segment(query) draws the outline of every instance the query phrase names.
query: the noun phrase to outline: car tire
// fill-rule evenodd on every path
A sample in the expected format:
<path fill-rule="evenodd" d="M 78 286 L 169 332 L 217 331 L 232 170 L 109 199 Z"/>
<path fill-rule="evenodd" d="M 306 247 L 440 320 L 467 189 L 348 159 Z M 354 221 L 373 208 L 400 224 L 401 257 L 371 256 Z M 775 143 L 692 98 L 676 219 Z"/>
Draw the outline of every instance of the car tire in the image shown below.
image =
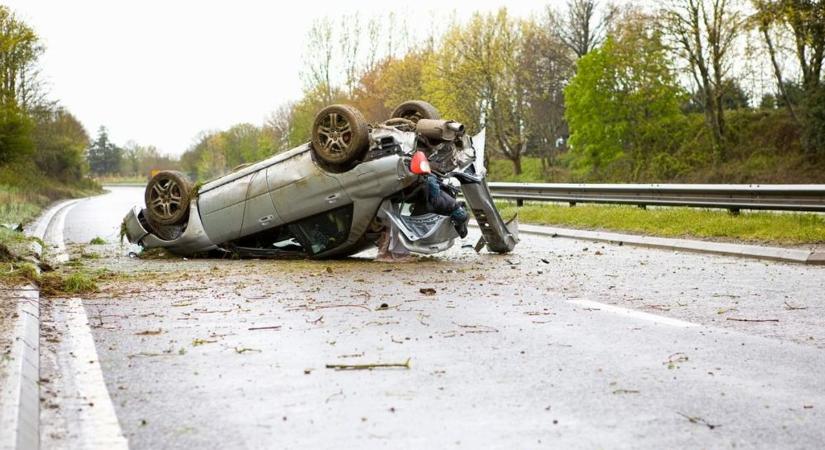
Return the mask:
<path fill-rule="evenodd" d="M 186 175 L 177 171 L 161 171 L 152 178 L 146 188 L 145 192 L 146 214 L 150 222 L 159 225 L 178 225 L 183 223 L 187 220 L 193 185 Z"/>
<path fill-rule="evenodd" d="M 395 108 L 391 114 L 391 118 L 401 118 L 409 120 L 416 124 L 421 119 L 426 119 L 439 120 L 441 117 L 439 111 L 431 104 L 427 102 L 419 100 L 410 100 L 402 103 Z"/>
<path fill-rule="evenodd" d="M 312 129 L 312 148 L 317 158 L 322 162 L 339 167 L 346 166 L 362 156 L 368 147 L 369 132 L 367 122 L 361 113 L 355 108 L 348 105 L 331 105 L 324 108 L 316 114 Z"/>

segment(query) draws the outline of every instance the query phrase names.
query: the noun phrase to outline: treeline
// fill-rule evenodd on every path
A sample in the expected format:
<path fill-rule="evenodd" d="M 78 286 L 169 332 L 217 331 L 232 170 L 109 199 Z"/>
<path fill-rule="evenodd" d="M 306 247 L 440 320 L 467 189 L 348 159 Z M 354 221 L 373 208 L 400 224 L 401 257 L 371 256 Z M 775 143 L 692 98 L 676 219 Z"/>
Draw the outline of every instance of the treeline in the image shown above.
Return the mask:
<path fill-rule="evenodd" d="M 82 124 L 66 109 L 49 98 L 40 80 L 37 63 L 44 50 L 35 31 L 21 20 L 7 7 L 0 5 L 0 187 L 21 188 L 32 191 L 41 190 L 44 195 L 53 198 L 65 195 L 70 186 L 91 187 L 84 179 L 87 169 L 84 155 L 90 141 Z"/>
<path fill-rule="evenodd" d="M 88 166 L 92 175 L 99 177 L 111 177 L 148 178 L 153 170 L 175 170 L 179 168 L 179 161 L 166 155 L 162 155 L 155 146 L 145 146 L 132 141 L 127 142 L 123 147 L 119 146 L 110 140 L 106 127 L 100 127 L 96 137 L 89 147 L 87 153 Z"/>
<path fill-rule="evenodd" d="M 523 161 L 540 161 L 541 171 L 536 178 L 554 181 L 693 181 L 698 182 L 825 181 L 825 91 L 822 68 L 825 51 L 825 2 L 785 0 L 669 0 L 655 10 L 629 6 L 619 8 L 592 0 L 570 0 L 562 11 L 549 6 L 530 18 L 515 18 L 506 11 L 473 15 L 466 24 L 454 20 L 427 36 L 411 33 L 403 21 L 392 15 L 363 20 L 357 15 L 316 21 L 308 34 L 303 98 L 279 107 L 262 126 L 242 124 L 225 131 L 204 133 L 182 158 L 183 169 L 202 178 L 220 175 L 235 167 L 308 141 L 314 114 L 328 103 L 349 103 L 359 108 L 371 122 L 385 120 L 394 106 L 407 99 L 423 99 L 434 104 L 444 116 L 462 121 L 472 133 L 487 128 L 487 147 L 494 156 L 509 161 L 516 178 L 523 172 Z"/>

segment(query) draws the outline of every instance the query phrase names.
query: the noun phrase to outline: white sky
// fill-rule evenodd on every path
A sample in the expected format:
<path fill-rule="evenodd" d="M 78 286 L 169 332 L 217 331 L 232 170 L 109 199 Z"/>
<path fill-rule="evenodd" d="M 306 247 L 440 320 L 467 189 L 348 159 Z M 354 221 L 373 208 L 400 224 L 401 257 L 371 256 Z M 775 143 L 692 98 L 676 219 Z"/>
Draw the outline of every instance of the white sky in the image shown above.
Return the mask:
<path fill-rule="evenodd" d="M 454 8 L 459 19 L 467 18 L 473 11 L 490 11 L 506 5 L 512 14 L 524 16 L 540 11 L 548 2 L 533 0 L 508 1 L 504 0 L 417 0 L 410 2 L 339 0 L 286 1 L 220 0 L 71 0 L 0 0 L 37 31 L 47 49 L 41 61 L 43 76 L 49 87 L 50 98 L 56 99 L 80 119 L 92 138 L 101 124 L 108 128 L 112 139 L 122 145 L 131 139 L 143 145 L 156 145 L 162 153 L 180 155 L 200 131 L 225 128 L 240 122 L 262 123 L 266 115 L 284 101 L 300 99 L 302 85 L 299 77 L 307 30 L 314 19 L 326 16 L 335 19 L 342 14 L 359 11 L 362 17 L 368 17 L 392 4 L 415 5 L 404 10 L 411 29 L 428 30 L 431 14 L 447 17 Z M 560 7 L 563 0 L 551 0 Z"/>

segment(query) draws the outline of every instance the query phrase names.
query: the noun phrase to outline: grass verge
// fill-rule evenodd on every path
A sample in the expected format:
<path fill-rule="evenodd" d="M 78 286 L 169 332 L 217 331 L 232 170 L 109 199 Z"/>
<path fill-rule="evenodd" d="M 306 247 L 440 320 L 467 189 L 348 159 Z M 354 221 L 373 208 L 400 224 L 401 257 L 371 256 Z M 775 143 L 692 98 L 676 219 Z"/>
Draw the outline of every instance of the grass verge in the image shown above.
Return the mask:
<path fill-rule="evenodd" d="M 634 206 L 616 205 L 578 205 L 574 207 L 556 204 L 527 203 L 520 208 L 509 202 L 497 202 L 503 217 L 508 218 L 518 211 L 520 223 L 553 225 L 585 229 L 619 231 L 666 237 L 680 237 L 727 240 L 784 245 L 796 245 L 825 243 L 825 216 L 815 214 L 795 213 L 745 212 L 735 216 L 725 211 L 688 208 L 665 208 L 643 209 Z"/>

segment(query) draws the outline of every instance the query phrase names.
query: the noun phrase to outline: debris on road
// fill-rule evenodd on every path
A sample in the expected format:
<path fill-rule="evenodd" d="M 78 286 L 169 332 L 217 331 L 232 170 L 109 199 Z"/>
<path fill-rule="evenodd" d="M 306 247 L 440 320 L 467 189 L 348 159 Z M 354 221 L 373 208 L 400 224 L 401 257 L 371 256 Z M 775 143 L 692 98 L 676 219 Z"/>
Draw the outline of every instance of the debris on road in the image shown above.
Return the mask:
<path fill-rule="evenodd" d="M 627 389 L 617 389 L 612 392 L 614 394 L 639 394 L 640 392 L 639 390 Z"/>
<path fill-rule="evenodd" d="M 730 317 L 725 320 L 731 321 L 748 322 L 779 322 L 779 319 L 758 319 L 736 318 L 732 318 Z"/>
<path fill-rule="evenodd" d="M 410 364 L 411 358 L 409 358 L 403 363 L 383 363 L 361 364 L 328 364 L 324 367 L 328 369 L 341 370 L 370 370 L 382 368 L 399 368 L 410 369 Z"/>
<path fill-rule="evenodd" d="M 142 336 L 157 335 L 162 334 L 163 330 L 160 328 L 156 330 L 147 330 L 135 333 L 135 335 Z"/>
<path fill-rule="evenodd" d="M 680 352 L 670 354 L 667 360 L 662 365 L 667 365 L 667 369 L 671 369 L 680 367 L 676 364 L 680 363 L 687 362 L 689 359 L 687 355 Z"/>
<path fill-rule="evenodd" d="M 249 327 L 248 330 L 279 330 L 281 327 L 281 325 L 275 325 L 271 326 L 267 326 L 253 327 Z"/>
<path fill-rule="evenodd" d="M 426 295 L 431 296 L 436 294 L 436 290 L 433 288 L 422 288 L 418 291 L 422 294 Z"/>
<path fill-rule="evenodd" d="M 244 347 L 235 347 L 234 349 L 236 353 L 241 354 L 248 352 L 256 352 L 260 353 L 263 351 L 259 349 L 248 348 Z"/>
<path fill-rule="evenodd" d="M 784 303 L 786 311 L 787 310 L 805 310 L 809 308 L 806 306 L 797 306 L 789 304 L 786 300 Z"/>
<path fill-rule="evenodd" d="M 680 412 L 676 412 L 681 416 L 687 419 L 691 423 L 704 425 L 708 427 L 708 428 L 712 430 L 722 425 L 712 424 L 704 419 L 698 416 L 690 416 Z"/>

